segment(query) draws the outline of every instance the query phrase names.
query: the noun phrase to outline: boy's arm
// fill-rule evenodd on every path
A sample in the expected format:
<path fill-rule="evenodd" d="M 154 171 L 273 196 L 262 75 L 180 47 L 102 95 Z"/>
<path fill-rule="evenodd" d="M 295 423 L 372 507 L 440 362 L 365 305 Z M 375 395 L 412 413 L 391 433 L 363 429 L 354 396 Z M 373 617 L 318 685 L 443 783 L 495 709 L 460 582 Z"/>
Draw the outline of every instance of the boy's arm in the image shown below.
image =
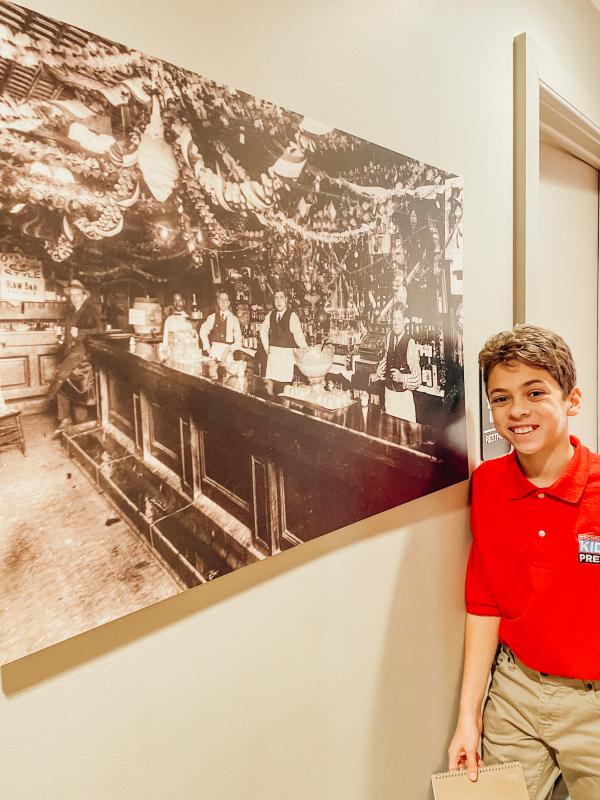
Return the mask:
<path fill-rule="evenodd" d="M 464 660 L 462 686 L 458 719 L 454 735 L 448 749 L 448 761 L 450 770 L 466 765 L 471 780 L 476 780 L 480 759 L 477 752 L 482 732 L 482 704 L 491 668 L 498 645 L 498 632 L 500 617 L 494 616 L 481 616 L 467 613 L 465 628 Z"/>

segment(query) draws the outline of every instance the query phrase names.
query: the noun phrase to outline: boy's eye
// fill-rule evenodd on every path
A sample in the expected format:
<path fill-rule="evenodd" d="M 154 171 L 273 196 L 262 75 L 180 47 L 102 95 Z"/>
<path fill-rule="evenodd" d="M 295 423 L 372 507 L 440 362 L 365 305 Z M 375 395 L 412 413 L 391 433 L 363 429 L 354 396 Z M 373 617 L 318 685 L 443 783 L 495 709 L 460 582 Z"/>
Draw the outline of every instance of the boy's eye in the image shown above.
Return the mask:
<path fill-rule="evenodd" d="M 543 396 L 546 393 L 542 390 L 532 390 L 534 391 L 530 392 L 530 396 L 534 397 L 534 398 Z"/>
<path fill-rule="evenodd" d="M 508 399 L 506 396 L 497 396 L 492 400 L 492 404 L 498 404 L 504 402 Z"/>

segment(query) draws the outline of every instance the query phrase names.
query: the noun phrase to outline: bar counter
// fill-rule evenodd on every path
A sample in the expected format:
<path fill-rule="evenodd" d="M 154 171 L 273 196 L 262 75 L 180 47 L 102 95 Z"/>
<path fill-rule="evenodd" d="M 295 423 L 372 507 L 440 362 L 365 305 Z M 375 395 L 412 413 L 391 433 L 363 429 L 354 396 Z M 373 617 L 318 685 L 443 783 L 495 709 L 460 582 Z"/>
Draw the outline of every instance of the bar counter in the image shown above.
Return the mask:
<path fill-rule="evenodd" d="M 231 377 L 214 362 L 203 362 L 188 369 L 172 367 L 151 357 L 128 352 L 127 341 L 100 336 L 89 343 L 90 356 L 98 372 L 101 421 L 105 429 L 117 431 L 148 466 L 172 477 L 182 494 L 223 525 L 224 516 L 231 519 L 230 531 L 245 529 L 255 552 L 266 556 L 467 478 L 467 465 L 464 444 L 450 446 L 451 418 L 445 419 L 438 430 L 394 418 L 373 406 L 363 408 L 358 402 L 341 411 L 300 408 L 292 398 L 270 394 L 271 383 L 247 370 L 245 378 Z"/>

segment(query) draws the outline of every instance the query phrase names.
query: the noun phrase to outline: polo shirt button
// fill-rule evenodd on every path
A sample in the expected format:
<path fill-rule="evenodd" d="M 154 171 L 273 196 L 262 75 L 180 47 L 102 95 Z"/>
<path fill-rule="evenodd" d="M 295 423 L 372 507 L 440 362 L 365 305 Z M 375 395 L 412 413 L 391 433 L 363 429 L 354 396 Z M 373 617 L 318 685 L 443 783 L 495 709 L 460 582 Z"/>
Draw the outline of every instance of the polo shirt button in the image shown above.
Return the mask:
<path fill-rule="evenodd" d="M 542 499 L 546 496 L 545 495 L 544 493 L 540 493 L 537 495 L 538 499 Z"/>
<path fill-rule="evenodd" d="M 543 537 L 547 536 L 546 535 L 546 532 L 544 530 L 540 530 L 539 532 L 538 530 L 538 536 Z"/>

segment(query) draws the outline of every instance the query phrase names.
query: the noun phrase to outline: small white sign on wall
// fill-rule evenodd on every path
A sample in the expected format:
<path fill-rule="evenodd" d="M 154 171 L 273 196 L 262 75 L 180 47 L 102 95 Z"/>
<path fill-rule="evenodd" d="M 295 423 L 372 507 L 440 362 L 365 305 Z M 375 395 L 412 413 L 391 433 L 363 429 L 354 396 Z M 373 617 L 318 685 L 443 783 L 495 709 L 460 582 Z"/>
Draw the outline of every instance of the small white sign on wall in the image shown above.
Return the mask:
<path fill-rule="evenodd" d="M 147 318 L 146 309 L 142 309 L 130 308 L 129 311 L 128 321 L 129 325 L 136 326 L 136 325 L 141 326 L 148 324 Z"/>
<path fill-rule="evenodd" d="M 0 253 L 0 300 L 12 302 L 45 301 L 45 282 L 41 262 L 37 260 L 28 258 L 17 252 L 9 253 Z"/>

